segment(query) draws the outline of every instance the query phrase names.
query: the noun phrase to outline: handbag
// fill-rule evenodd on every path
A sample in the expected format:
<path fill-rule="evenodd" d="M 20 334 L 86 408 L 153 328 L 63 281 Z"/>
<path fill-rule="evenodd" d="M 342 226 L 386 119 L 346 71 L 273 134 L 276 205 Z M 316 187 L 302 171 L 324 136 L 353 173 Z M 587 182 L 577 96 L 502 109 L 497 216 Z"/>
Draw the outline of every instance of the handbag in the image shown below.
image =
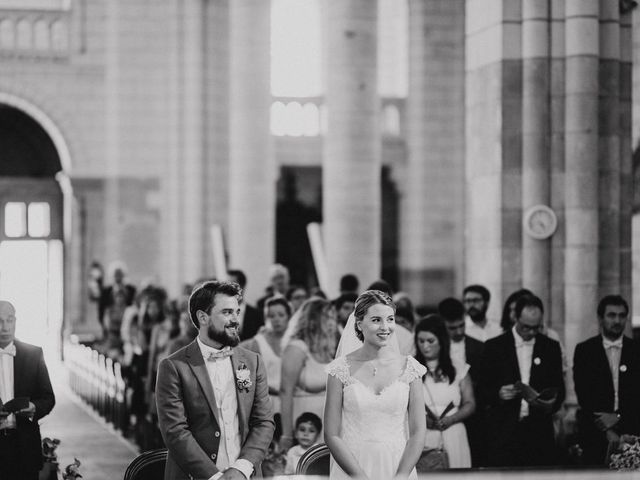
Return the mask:
<path fill-rule="evenodd" d="M 433 470 L 441 470 L 449 468 L 449 461 L 448 454 L 444 446 L 444 440 L 442 431 L 439 431 L 440 435 L 440 441 L 438 447 L 425 447 L 416 465 L 416 471 L 420 473 Z M 454 408 L 453 402 L 450 402 L 440 416 L 438 418 L 426 405 L 425 407 L 427 414 L 432 420 L 441 419 L 447 415 L 450 410 Z M 435 405 L 435 402 L 428 388 L 425 383 L 425 387 L 432 403 Z"/>

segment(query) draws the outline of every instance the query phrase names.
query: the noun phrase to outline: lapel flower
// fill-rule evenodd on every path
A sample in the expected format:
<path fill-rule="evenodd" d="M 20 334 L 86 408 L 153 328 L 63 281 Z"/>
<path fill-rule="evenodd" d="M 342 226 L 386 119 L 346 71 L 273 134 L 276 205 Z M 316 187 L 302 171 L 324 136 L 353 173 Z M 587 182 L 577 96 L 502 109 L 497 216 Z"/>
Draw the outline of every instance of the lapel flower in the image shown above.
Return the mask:
<path fill-rule="evenodd" d="M 241 362 L 236 370 L 236 381 L 238 390 L 247 392 L 252 385 L 250 377 L 250 371 L 247 367 L 244 362 Z"/>
<path fill-rule="evenodd" d="M 541 359 L 539 357 L 535 357 L 533 360 L 533 363 L 537 366 L 541 364 Z"/>
<path fill-rule="evenodd" d="M 627 366 L 623 364 L 619 367 L 620 372 L 624 373 L 625 372 L 627 371 Z"/>

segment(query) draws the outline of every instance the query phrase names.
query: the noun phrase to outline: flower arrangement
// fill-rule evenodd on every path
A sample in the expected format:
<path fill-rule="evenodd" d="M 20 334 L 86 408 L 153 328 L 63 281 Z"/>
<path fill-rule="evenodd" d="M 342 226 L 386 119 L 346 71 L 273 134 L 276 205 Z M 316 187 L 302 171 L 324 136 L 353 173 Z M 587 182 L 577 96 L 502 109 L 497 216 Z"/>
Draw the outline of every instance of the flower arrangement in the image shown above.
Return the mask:
<path fill-rule="evenodd" d="M 63 474 L 63 480 L 75 480 L 83 476 L 79 473 L 79 469 L 81 462 L 76 458 L 74 458 L 74 463 L 70 464 L 65 468 L 65 472 Z"/>
<path fill-rule="evenodd" d="M 242 391 L 248 391 L 252 384 L 250 377 L 250 371 L 244 363 L 241 363 L 236 371 L 236 376 L 237 388 Z"/>
<path fill-rule="evenodd" d="M 619 443 L 617 447 L 610 456 L 609 468 L 617 470 L 636 470 L 640 469 L 640 437 L 631 435 L 622 435 Z"/>

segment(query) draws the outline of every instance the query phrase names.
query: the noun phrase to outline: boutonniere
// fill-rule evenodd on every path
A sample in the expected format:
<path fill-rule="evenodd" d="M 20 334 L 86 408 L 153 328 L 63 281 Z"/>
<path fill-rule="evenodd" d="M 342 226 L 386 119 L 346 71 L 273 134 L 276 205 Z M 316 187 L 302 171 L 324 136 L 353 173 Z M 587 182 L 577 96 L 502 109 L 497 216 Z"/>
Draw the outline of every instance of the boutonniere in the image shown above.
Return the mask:
<path fill-rule="evenodd" d="M 252 384 L 250 377 L 250 371 L 242 361 L 236 370 L 236 378 L 237 388 L 242 391 L 248 391 Z"/>
<path fill-rule="evenodd" d="M 625 372 L 627 371 L 627 366 L 623 364 L 619 367 L 620 372 L 624 373 Z"/>
<path fill-rule="evenodd" d="M 533 360 L 533 363 L 537 366 L 541 364 L 541 359 L 539 357 L 535 357 Z"/>

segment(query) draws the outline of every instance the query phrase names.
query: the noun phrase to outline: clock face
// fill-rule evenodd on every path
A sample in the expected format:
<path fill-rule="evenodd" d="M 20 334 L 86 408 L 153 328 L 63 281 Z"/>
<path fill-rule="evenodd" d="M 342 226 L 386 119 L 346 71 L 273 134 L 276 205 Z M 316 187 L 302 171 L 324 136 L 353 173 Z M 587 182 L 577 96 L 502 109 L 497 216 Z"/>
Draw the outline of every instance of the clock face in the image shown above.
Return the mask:
<path fill-rule="evenodd" d="M 552 209 L 544 205 L 535 205 L 526 210 L 524 217 L 524 228 L 526 233 L 531 237 L 537 239 L 545 239 L 550 237 L 555 231 L 557 227 L 557 218 Z"/>

